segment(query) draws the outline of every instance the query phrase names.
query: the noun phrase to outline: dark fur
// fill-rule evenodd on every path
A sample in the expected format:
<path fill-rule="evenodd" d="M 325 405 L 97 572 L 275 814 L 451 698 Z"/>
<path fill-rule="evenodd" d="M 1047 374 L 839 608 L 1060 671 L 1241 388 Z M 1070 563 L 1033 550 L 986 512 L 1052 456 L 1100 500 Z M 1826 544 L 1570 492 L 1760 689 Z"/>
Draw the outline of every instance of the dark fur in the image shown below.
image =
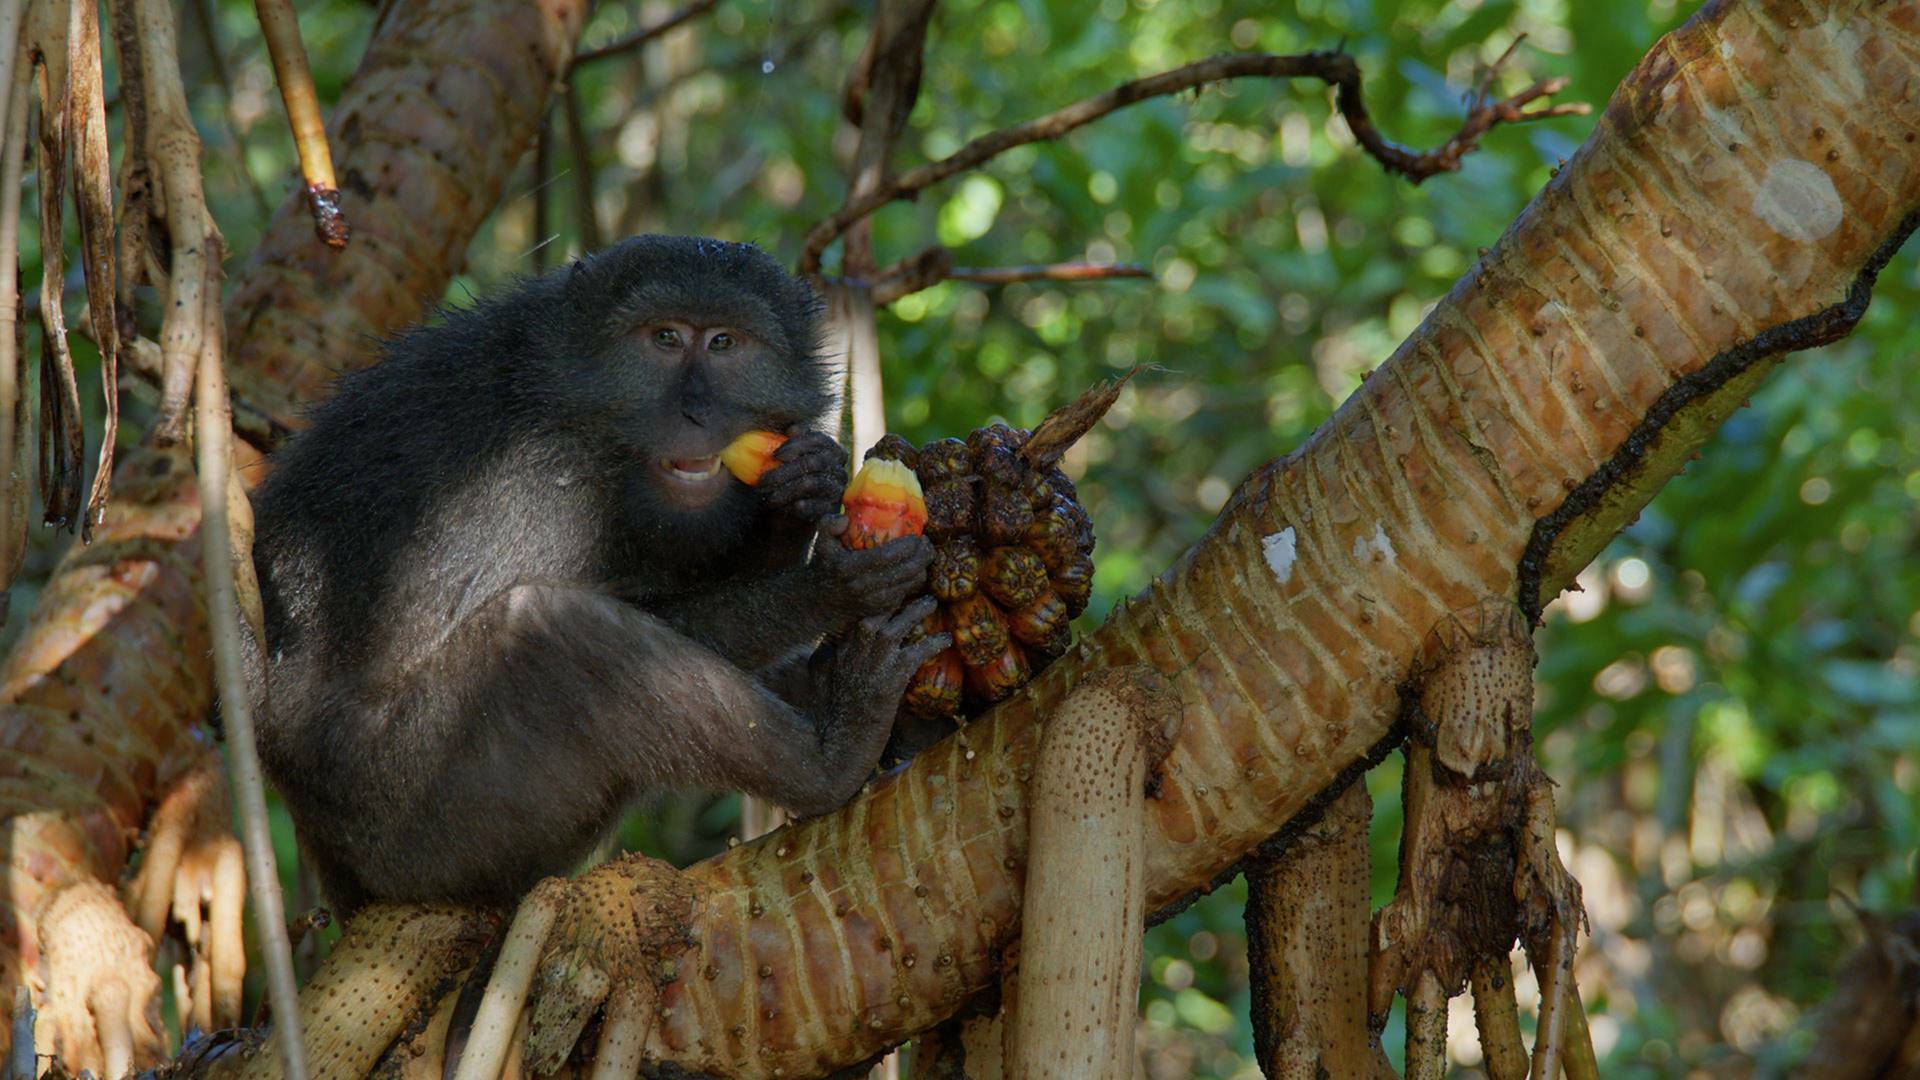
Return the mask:
<path fill-rule="evenodd" d="M 666 496 L 650 471 L 660 459 L 708 456 L 745 429 L 793 430 L 817 423 L 830 403 L 829 369 L 819 359 L 817 298 L 755 247 L 694 238 L 639 237 L 393 339 L 379 363 L 349 376 L 282 452 L 256 498 L 256 561 L 267 607 L 269 711 L 258 736 L 263 758 L 332 903 L 349 910 L 371 899 L 509 902 L 541 876 L 569 870 L 639 794 L 674 786 L 733 786 L 809 814 L 832 808 L 856 791 L 877 760 L 906 678 L 940 641 L 901 645 L 923 605 L 892 614 L 923 576 L 930 553 L 917 538 L 859 554 L 811 541 L 845 483 L 844 456 L 825 434 L 798 434 L 757 489 L 733 482 L 708 505 L 691 511 Z M 736 328 L 763 345 L 663 365 L 636 330 L 663 317 Z M 783 701 L 757 676 L 828 634 L 845 634 L 838 656 L 818 655 L 809 696 Z"/>

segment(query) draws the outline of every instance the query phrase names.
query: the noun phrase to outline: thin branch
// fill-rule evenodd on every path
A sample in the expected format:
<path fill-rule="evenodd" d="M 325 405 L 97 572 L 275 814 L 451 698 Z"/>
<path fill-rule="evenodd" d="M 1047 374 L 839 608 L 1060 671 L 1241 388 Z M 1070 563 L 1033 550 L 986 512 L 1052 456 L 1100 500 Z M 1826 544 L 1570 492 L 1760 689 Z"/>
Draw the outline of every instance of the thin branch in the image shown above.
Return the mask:
<path fill-rule="evenodd" d="M 236 100 L 230 71 L 221 47 L 210 0 L 196 0 L 191 6 L 210 68 L 221 91 L 221 113 L 236 152 L 237 166 L 257 208 L 262 217 L 270 216 L 273 208 L 257 178 L 247 164 L 249 156 L 247 130 L 240 122 L 235 105 Z"/>
<path fill-rule="evenodd" d="M 25 463 L 33 448 L 29 373 L 25 363 L 18 272 L 19 234 L 32 64 L 17 46 L 22 31 L 22 0 L 0 0 L 0 94 L 5 94 L 4 138 L 0 140 L 0 269 L 0 372 L 0 591 L 9 588 L 25 560 L 31 488 Z M 0 620 L 6 616 L 7 603 L 0 598 Z"/>
<path fill-rule="evenodd" d="M 293 433 L 273 415 L 244 396 L 230 390 L 230 403 L 233 413 L 233 428 L 244 440 L 264 453 L 272 453 Z M 142 335 L 123 342 L 123 371 L 158 390 L 163 390 L 169 376 L 162 345 Z M 184 371 L 190 379 L 193 374 L 193 367 L 188 367 Z M 82 335 L 90 338 L 90 327 Z"/>
<path fill-rule="evenodd" d="M 1323 52 L 1297 55 L 1224 54 L 1124 84 L 1041 117 L 983 135 L 946 157 L 898 174 L 870 194 L 853 198 L 808 233 L 797 267 L 801 273 L 817 273 L 824 250 L 853 225 L 889 203 L 912 198 L 925 189 L 1021 145 L 1056 139 L 1130 104 L 1236 78 L 1316 78 L 1336 87 L 1338 109 L 1364 150 L 1387 169 L 1417 183 L 1433 175 L 1457 169 L 1461 160 L 1493 126 L 1588 112 L 1585 103 L 1565 104 L 1524 111 L 1522 106 L 1563 89 L 1564 77 L 1538 82 L 1510 98 L 1490 103 L 1479 100 L 1455 135 L 1436 150 L 1420 153 L 1387 141 L 1374 125 L 1362 102 L 1359 64 L 1348 54 Z"/>
<path fill-rule="evenodd" d="M 345 247 L 351 231 L 340 206 L 340 197 L 324 125 L 296 15 L 289 0 L 255 0 L 256 11 L 267 45 L 296 145 L 317 236 L 329 247 L 337 250 Z"/>
<path fill-rule="evenodd" d="M 695 2 L 657 22 L 607 44 L 576 54 L 571 63 L 574 67 L 632 51 L 676 28 L 681 25 L 710 11 L 717 5 L 718 0 L 695 0 Z"/>
<path fill-rule="evenodd" d="M 533 166 L 534 180 L 531 195 L 534 202 L 533 213 L 533 246 L 530 253 L 534 271 L 538 272 L 546 268 L 548 261 L 545 251 L 552 234 L 546 189 L 551 181 L 552 166 L 551 109 L 543 113 L 537 133 Z"/>
<path fill-rule="evenodd" d="M 602 248 L 602 237 L 594 201 L 595 181 L 591 160 L 591 150 L 585 129 L 576 85 L 569 79 L 562 97 L 562 105 L 573 164 L 572 172 L 576 194 L 578 225 L 583 252 Z"/>
<path fill-rule="evenodd" d="M 44 522 L 57 528 L 69 528 L 81 511 L 83 435 L 78 392 L 62 303 L 66 269 L 62 243 L 43 244 L 39 318 L 42 323 L 39 460 L 39 476 Z M 67 183 L 65 168 L 69 155 L 71 87 L 68 61 L 69 9 L 64 5 L 31 6 L 25 47 L 37 72 L 39 107 L 37 161 L 40 237 L 63 237 L 63 195 Z"/>
<path fill-rule="evenodd" d="M 202 557 L 219 700 L 228 738 L 233 787 L 238 805 L 248 880 L 267 969 L 268 1000 L 273 1006 L 273 1029 L 282 1059 L 284 1080 L 306 1080 L 307 1072 L 290 944 L 264 797 L 264 782 L 254 735 L 253 700 L 243 668 L 241 616 L 246 613 L 249 633 L 260 636 L 258 588 L 251 571 L 252 525 L 247 499 L 232 472 L 231 424 L 222 351 L 220 237 L 209 232 L 204 239 L 209 255 L 205 262 L 203 353 L 196 369 L 194 437 L 202 519 Z"/>
<path fill-rule="evenodd" d="M 956 267 L 948 274 L 949 279 L 984 284 L 1004 284 L 1031 280 L 1076 281 L 1120 279 L 1151 279 L 1153 275 L 1149 268 L 1139 264 L 1101 264 L 1082 262 L 1061 263 L 989 268 Z"/>
<path fill-rule="evenodd" d="M 849 82 L 848 99 L 860 98 L 860 135 L 847 196 L 849 201 L 861 201 L 887 189 L 892 184 L 890 163 L 894 147 L 916 102 L 922 77 L 924 45 L 930 26 L 935 0 L 897 0 L 879 5 L 868 43 Z M 854 276 L 866 276 L 876 270 L 870 236 L 864 220 L 850 222 L 842 269 Z"/>
<path fill-rule="evenodd" d="M 962 281 L 983 285 L 1002 285 L 1026 281 L 1078 282 L 1129 279 L 1152 280 L 1153 274 L 1147 266 L 1131 263 L 1096 263 L 1081 261 L 999 267 L 960 267 L 951 265 L 951 253 L 936 245 L 896 263 L 874 277 L 872 285 L 875 306 L 884 306 L 945 281 Z"/>
<path fill-rule="evenodd" d="M 105 417 L 96 469 L 82 517 L 82 539 L 90 539 L 92 530 L 103 518 L 110 489 L 119 422 L 117 366 L 120 353 L 116 307 L 114 221 L 111 166 L 104 104 L 101 24 L 96 3 L 75 3 L 68 36 L 68 67 L 72 90 L 71 109 L 74 201 L 81 242 L 80 258 L 89 305 L 95 312 L 105 314 L 96 329 L 105 404 Z M 130 96 L 128 118 L 143 128 L 145 111 L 133 112 L 141 103 Z M 140 85 L 136 78 L 124 84 L 130 91 Z"/>

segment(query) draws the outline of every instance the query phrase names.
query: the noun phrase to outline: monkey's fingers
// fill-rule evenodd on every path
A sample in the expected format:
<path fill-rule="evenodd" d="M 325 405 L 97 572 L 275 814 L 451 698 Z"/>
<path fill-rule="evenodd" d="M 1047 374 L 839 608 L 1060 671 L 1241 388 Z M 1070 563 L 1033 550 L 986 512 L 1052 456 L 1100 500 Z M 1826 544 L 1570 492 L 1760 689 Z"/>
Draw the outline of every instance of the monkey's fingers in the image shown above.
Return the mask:
<path fill-rule="evenodd" d="M 896 614 L 884 624 L 884 634 L 896 644 L 903 642 L 923 621 L 937 609 L 937 602 L 931 595 L 921 598 L 910 604 Z"/>
<path fill-rule="evenodd" d="M 823 453 L 843 461 L 847 458 L 847 451 L 831 436 L 821 431 L 797 428 L 789 429 L 787 440 L 774 450 L 773 456 L 777 461 L 786 462 L 803 455 Z"/>
<path fill-rule="evenodd" d="M 908 600 L 926 591 L 926 576 L 924 571 L 915 572 L 911 569 L 887 568 L 852 579 L 847 586 L 847 591 L 855 600 L 862 611 L 884 614 L 895 612 Z"/>
<path fill-rule="evenodd" d="M 823 437 L 822 441 L 794 439 L 782 444 L 772 454 L 773 464 L 764 476 L 772 478 L 784 472 L 789 474 L 813 470 L 846 472 L 846 453 L 837 444 Z"/>
<path fill-rule="evenodd" d="M 904 646 L 901 652 L 910 672 L 917 672 L 920 666 L 933 659 L 952 645 L 952 637 L 950 633 L 942 632 Z"/>
<path fill-rule="evenodd" d="M 812 520 L 825 516 L 838 508 L 845 486 L 844 477 L 814 472 L 795 473 L 785 477 L 780 476 L 781 469 L 768 474 L 760 486 L 766 503 L 774 509 Z M 810 517 L 802 513 L 803 508 L 819 507 Z"/>

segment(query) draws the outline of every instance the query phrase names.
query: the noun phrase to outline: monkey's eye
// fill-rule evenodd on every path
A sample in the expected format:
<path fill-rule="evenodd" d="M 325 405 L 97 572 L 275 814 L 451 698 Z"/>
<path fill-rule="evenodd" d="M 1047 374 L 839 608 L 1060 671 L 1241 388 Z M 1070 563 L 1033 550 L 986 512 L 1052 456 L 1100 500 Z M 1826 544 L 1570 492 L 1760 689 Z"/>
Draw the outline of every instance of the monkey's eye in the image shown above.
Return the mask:
<path fill-rule="evenodd" d="M 678 331 L 668 328 L 662 328 L 655 331 L 654 336 L 654 343 L 662 348 L 671 349 L 681 347 L 682 339 Z"/>
<path fill-rule="evenodd" d="M 736 341 L 730 333 L 721 332 L 714 335 L 709 342 L 709 350 L 714 351 L 727 351 L 734 347 Z"/>

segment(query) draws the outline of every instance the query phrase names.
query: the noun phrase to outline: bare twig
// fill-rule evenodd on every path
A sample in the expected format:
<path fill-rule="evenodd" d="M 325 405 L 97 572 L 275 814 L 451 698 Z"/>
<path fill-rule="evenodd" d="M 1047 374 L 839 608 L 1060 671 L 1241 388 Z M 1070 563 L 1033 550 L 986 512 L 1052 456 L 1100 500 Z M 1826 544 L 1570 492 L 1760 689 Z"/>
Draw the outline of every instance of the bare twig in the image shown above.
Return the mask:
<path fill-rule="evenodd" d="M 571 62 L 574 67 L 632 51 L 693 19 L 705 14 L 717 6 L 718 0 L 697 0 L 663 19 L 604 45 L 578 53 Z"/>
<path fill-rule="evenodd" d="M 133 0 L 110 0 L 109 5 L 118 64 L 119 92 L 122 103 L 121 203 L 116 216 L 118 251 L 116 294 L 116 336 L 122 351 L 136 334 L 135 315 L 137 289 L 149 282 L 149 269 L 155 269 L 158 221 L 153 204 L 156 194 L 148 147 L 148 115 L 144 75 L 140 59 L 142 49 Z"/>
<path fill-rule="evenodd" d="M 324 124 L 295 13 L 289 0 L 256 0 L 256 11 L 267 45 L 294 137 L 317 236 L 331 248 L 342 249 L 348 243 L 350 228 L 343 214 Z"/>
<path fill-rule="evenodd" d="M 240 816 L 248 882 L 265 957 L 275 1036 L 281 1051 L 285 1080 L 304 1080 L 307 1076 L 291 951 L 264 796 L 264 781 L 254 737 L 253 703 L 242 664 L 241 621 L 243 612 L 257 641 L 260 630 L 258 588 L 251 575 L 252 524 L 250 506 L 231 469 L 231 425 L 221 344 L 219 236 L 211 233 L 203 238 L 209 255 L 205 262 L 203 353 L 196 370 L 195 445 L 202 519 L 202 552 L 216 676 Z"/>
<path fill-rule="evenodd" d="M 102 43 L 98 4 L 90 2 L 74 3 L 67 44 L 71 88 L 70 121 L 74 137 L 74 192 L 81 245 L 80 259 L 90 306 L 96 318 L 95 336 L 100 358 L 105 404 L 105 418 L 96 470 L 82 518 L 82 537 L 90 540 L 92 528 L 101 521 L 110 489 L 119 418 L 117 367 L 119 352 L 119 329 L 116 308 L 114 228 L 110 162 L 103 90 Z"/>
<path fill-rule="evenodd" d="M 1316 78 L 1336 87 L 1338 109 L 1364 150 L 1388 169 L 1417 183 L 1435 174 L 1457 169 L 1461 160 L 1495 125 L 1586 113 L 1585 104 L 1554 105 L 1528 111 L 1522 107 L 1565 87 L 1565 78 L 1538 82 L 1512 97 L 1495 102 L 1478 102 L 1453 138 L 1435 150 L 1419 153 L 1387 141 L 1372 123 L 1361 97 L 1359 64 L 1346 53 L 1326 52 L 1294 55 L 1225 54 L 1129 82 L 1046 115 L 981 136 L 950 155 L 894 176 L 868 194 L 851 193 L 846 204 L 810 231 L 797 265 L 801 273 L 816 273 L 824 250 L 854 224 L 890 202 L 912 198 L 927 187 L 979 166 L 1014 147 L 1057 138 L 1131 104 L 1235 78 Z"/>
<path fill-rule="evenodd" d="M 259 181 L 248 165 L 248 144 L 247 131 L 240 122 L 230 71 L 219 40 L 216 18 L 210 0 L 196 0 L 190 7 L 213 75 L 221 91 L 221 113 L 236 152 L 236 162 L 243 179 L 261 216 L 271 215 L 272 207 Z"/>
<path fill-rule="evenodd" d="M 576 85 L 570 79 L 561 98 L 573 167 L 571 171 L 574 181 L 580 242 L 584 251 L 595 251 L 602 247 L 601 231 L 594 201 L 595 178 L 591 160 L 591 150 L 586 133 Z"/>
<path fill-rule="evenodd" d="M 546 249 L 549 245 L 551 224 L 546 190 L 550 182 L 552 168 L 551 109 L 543 113 L 537 133 L 533 166 L 534 180 L 531 195 L 534 203 L 531 258 L 534 271 L 538 272 L 548 265 Z"/>
<path fill-rule="evenodd" d="M 0 140 L 0 590 L 10 586 L 24 561 L 27 541 L 26 522 L 31 492 L 25 467 L 32 427 L 28 412 L 29 378 L 24 359 L 24 334 L 18 276 L 19 222 L 32 67 L 20 48 L 23 0 L 0 0 L 0 92 L 6 95 L 0 118 L 4 118 L 4 138 Z M 4 618 L 7 604 L 0 599 L 0 619 Z"/>
<path fill-rule="evenodd" d="M 924 45 L 934 6 L 933 0 L 898 0 L 878 6 L 869 43 L 850 82 L 849 101 L 854 98 L 853 84 L 859 84 L 861 136 L 855 156 L 848 195 L 849 202 L 863 201 L 888 188 L 892 151 L 917 98 L 922 75 Z M 868 225 L 864 216 L 848 223 L 843 269 L 849 276 L 866 277 L 876 270 Z M 801 271 L 808 274 L 815 268 L 802 265 Z"/>
<path fill-rule="evenodd" d="M 959 267 L 951 265 L 951 253 L 936 245 L 896 263 L 875 275 L 872 285 L 875 306 L 884 306 L 945 281 L 963 281 L 984 285 L 998 285 L 1039 280 L 1073 282 L 1126 279 L 1152 279 L 1152 271 L 1143 265 L 1130 263 L 1106 264 L 1075 261 L 1004 267 Z"/>
<path fill-rule="evenodd" d="M 147 155 L 160 185 L 168 230 L 170 268 L 163 288 L 167 298 L 159 337 L 161 402 L 153 433 L 162 446 L 176 443 L 183 437 L 186 413 L 204 345 L 206 300 L 202 293 L 211 278 L 206 265 L 213 256 L 203 241 L 213 230 L 200 178 L 201 144 L 191 116 L 179 72 L 176 30 L 171 6 L 155 0 L 138 0 L 137 18 L 142 44 L 140 57 L 148 108 Z M 137 369 L 144 369 L 147 358 L 137 349 L 129 350 Z"/>
<path fill-rule="evenodd" d="M 38 1061 L 35 1050 L 34 1031 L 37 1010 L 33 1007 L 31 991 L 23 981 L 15 989 L 11 1021 L 11 1035 L 5 1080 L 33 1080 L 38 1074 Z"/>
<path fill-rule="evenodd" d="M 41 306 L 40 481 L 44 521 L 57 527 L 69 527 L 81 510 L 83 436 L 78 393 L 62 304 L 65 265 L 63 244 L 42 243 Z M 66 5 L 50 3 L 29 6 L 26 49 L 36 69 L 40 111 L 37 165 L 41 237 L 59 238 L 63 235 L 63 192 L 66 185 L 65 166 L 69 152 L 70 75 L 67 61 L 70 11 Z"/>

